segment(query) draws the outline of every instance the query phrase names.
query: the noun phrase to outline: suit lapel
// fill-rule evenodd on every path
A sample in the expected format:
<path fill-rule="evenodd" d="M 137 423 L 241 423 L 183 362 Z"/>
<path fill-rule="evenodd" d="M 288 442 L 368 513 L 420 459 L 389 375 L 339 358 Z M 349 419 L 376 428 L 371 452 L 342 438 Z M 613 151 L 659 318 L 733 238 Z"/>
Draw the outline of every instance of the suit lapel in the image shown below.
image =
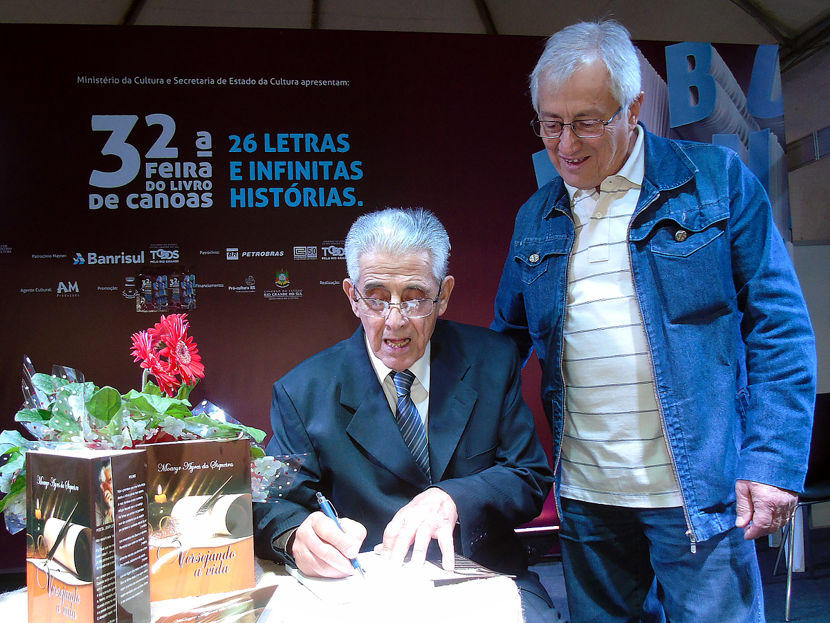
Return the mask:
<path fill-rule="evenodd" d="M 458 347 L 453 333 L 443 330 L 444 321 L 439 321 L 432 339 L 432 355 L 430 371 L 429 425 L 429 443 L 432 475 L 434 483 L 441 480 L 454 453 L 471 415 L 478 393 L 464 382 L 463 378 L 469 368 L 469 364 Z"/>
<path fill-rule="evenodd" d="M 375 462 L 416 487 L 423 489 L 429 484 L 404 441 L 368 356 L 362 329 L 358 330 L 347 342 L 347 356 L 344 361 L 343 370 L 344 383 L 341 398 L 341 406 L 353 415 L 346 426 L 346 433 L 373 458 Z"/>

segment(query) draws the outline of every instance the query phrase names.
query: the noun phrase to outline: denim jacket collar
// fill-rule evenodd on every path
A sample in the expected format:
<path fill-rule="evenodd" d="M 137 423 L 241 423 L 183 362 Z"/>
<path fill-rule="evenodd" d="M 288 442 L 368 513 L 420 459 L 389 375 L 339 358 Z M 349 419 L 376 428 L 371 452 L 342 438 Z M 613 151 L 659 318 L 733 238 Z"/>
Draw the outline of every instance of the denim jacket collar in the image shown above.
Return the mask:
<path fill-rule="evenodd" d="M 661 191 L 675 189 L 691 181 L 698 171 L 697 165 L 676 145 L 659 139 L 647 131 L 644 125 L 639 123 L 644 132 L 645 154 L 645 173 L 639 200 L 632 219 L 632 225 L 644 210 L 651 204 Z M 550 184 L 547 203 L 550 207 L 544 218 L 549 217 L 553 211 L 562 212 L 572 218 L 570 200 L 562 178 L 558 175 Z M 630 238 L 635 241 L 646 236 L 653 226 L 655 220 L 647 219 L 632 227 Z M 688 215 L 676 215 L 668 214 L 663 216 L 681 223 L 688 219 Z"/>

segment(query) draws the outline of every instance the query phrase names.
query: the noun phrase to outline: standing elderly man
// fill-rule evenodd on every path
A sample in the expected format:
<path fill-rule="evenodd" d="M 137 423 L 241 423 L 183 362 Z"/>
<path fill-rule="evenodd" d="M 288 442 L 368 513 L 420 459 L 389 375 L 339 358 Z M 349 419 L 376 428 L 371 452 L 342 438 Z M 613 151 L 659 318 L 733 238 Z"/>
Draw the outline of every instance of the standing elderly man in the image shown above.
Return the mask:
<path fill-rule="evenodd" d="M 411 547 L 413 560 L 423 561 L 432 539 L 437 541 L 445 568 L 452 568 L 455 551 L 498 571 L 516 575 L 527 621 L 544 621 L 551 616 L 551 601 L 535 574 L 528 571 L 525 551 L 512 530 L 538 514 L 552 483 L 552 474 L 536 434 L 533 419 L 521 396 L 519 358 L 513 341 L 488 329 L 439 320 L 447 308 L 455 279 L 447 273 L 450 242 L 442 225 L 429 211 L 389 209 L 359 217 L 348 233 L 345 245 L 348 275 L 342 287 L 361 325 L 351 337 L 308 359 L 275 383 L 271 413 L 274 436 L 268 446 L 269 454 L 307 454 L 294 481 L 278 503 L 255 505 L 257 555 L 293 564 L 309 576 L 340 577 L 353 573 L 349 558 L 379 542 L 393 560 L 401 561 Z M 343 530 L 317 509 L 316 491 L 330 498 L 343 517 Z"/>
<path fill-rule="evenodd" d="M 643 615 L 643 601 L 656 575 L 658 596 L 670 621 L 763 621 L 762 588 L 752 539 L 772 532 L 788 521 L 805 478 L 815 391 L 815 344 L 805 304 L 763 188 L 733 152 L 715 146 L 669 140 L 652 135 L 637 121 L 643 99 L 638 58 L 625 28 L 613 21 L 575 24 L 551 36 L 531 78 L 531 93 L 538 118 L 532 122 L 560 176 L 537 191 L 520 209 L 496 300 L 493 328 L 514 337 L 524 358 L 535 347 L 542 367 L 542 400 L 553 427 L 556 487 L 561 510 L 561 534 L 571 621 L 635 621 Z"/>

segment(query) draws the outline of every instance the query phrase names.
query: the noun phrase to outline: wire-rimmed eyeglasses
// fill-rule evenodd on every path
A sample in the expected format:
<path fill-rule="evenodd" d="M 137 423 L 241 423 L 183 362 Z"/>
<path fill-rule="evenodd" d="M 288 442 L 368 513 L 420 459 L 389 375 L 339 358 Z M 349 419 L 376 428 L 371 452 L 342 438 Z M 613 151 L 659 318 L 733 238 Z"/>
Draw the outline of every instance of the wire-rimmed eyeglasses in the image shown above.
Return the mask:
<path fill-rule="evenodd" d="M 426 317 L 432 313 L 435 306 L 440 299 L 442 287 L 441 287 L 435 299 L 415 299 L 403 301 L 396 303 L 381 299 L 360 296 L 353 299 L 359 306 L 361 310 L 369 316 L 378 317 L 386 317 L 392 307 L 397 307 L 402 316 L 409 319 L 414 319 Z"/>
<path fill-rule="evenodd" d="M 559 120 L 547 120 L 533 119 L 530 124 L 534 133 L 538 136 L 544 139 L 555 139 L 560 137 L 566 126 L 569 126 L 576 137 L 581 138 L 597 138 L 603 135 L 606 126 L 611 123 L 616 116 L 622 111 L 622 107 L 619 107 L 608 120 L 596 119 L 582 119 L 573 121 L 569 123 L 565 123 Z"/>

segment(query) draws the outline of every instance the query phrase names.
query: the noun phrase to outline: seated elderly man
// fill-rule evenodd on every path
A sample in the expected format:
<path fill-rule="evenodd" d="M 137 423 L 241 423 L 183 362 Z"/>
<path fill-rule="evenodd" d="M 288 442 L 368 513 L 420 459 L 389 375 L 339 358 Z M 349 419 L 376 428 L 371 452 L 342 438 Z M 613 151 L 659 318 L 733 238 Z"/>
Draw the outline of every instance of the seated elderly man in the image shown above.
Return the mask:
<path fill-rule="evenodd" d="M 255 505 L 256 554 L 292 565 L 311 576 L 342 577 L 354 572 L 349 559 L 379 543 L 393 560 L 402 561 L 411 548 L 413 561 L 423 561 L 432 540 L 436 541 L 445 568 L 452 566 L 455 551 L 498 571 L 515 575 L 527 620 L 545 620 L 552 603 L 535 574 L 528 571 L 525 552 L 512 529 L 538 515 L 553 478 L 521 393 L 519 360 L 512 340 L 486 329 L 438 319 L 446 311 L 455 280 L 447 272 L 450 243 L 442 224 L 429 211 L 390 209 L 358 217 L 345 239 L 348 276 L 342 287 L 361 326 L 349 338 L 308 359 L 275 383 L 271 411 L 273 438 L 267 447 L 270 454 L 306 454 L 298 474 L 280 502 Z M 316 492 L 327 495 L 341 515 L 342 530 L 318 508 Z"/>

